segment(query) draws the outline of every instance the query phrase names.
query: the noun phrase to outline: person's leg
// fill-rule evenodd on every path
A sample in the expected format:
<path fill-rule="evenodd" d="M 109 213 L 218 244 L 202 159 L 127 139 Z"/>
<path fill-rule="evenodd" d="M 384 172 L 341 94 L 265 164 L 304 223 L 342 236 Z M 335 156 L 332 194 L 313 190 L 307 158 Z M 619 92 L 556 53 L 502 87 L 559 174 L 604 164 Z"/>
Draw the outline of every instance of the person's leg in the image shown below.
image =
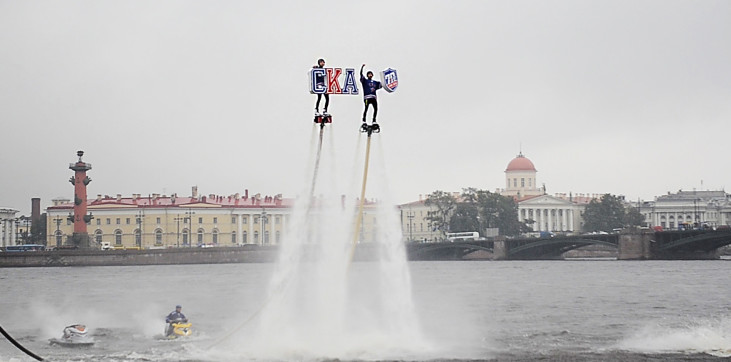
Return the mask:
<path fill-rule="evenodd" d="M 369 101 L 370 100 L 366 99 L 364 101 L 364 110 L 362 118 L 362 120 L 365 124 L 366 120 L 366 117 L 369 105 Z"/>
<path fill-rule="evenodd" d="M 376 118 L 378 110 L 378 106 L 377 99 L 372 99 L 373 108 L 374 110 L 373 116 L 373 120 L 374 124 L 376 122 Z"/>
<path fill-rule="evenodd" d="M 329 94 L 325 93 L 327 94 L 324 94 L 325 102 L 324 109 L 324 113 L 327 113 L 329 104 Z"/>
<path fill-rule="evenodd" d="M 315 109 L 318 113 L 319 111 L 319 106 L 322 95 L 323 94 L 317 94 L 317 99 L 315 107 Z"/>

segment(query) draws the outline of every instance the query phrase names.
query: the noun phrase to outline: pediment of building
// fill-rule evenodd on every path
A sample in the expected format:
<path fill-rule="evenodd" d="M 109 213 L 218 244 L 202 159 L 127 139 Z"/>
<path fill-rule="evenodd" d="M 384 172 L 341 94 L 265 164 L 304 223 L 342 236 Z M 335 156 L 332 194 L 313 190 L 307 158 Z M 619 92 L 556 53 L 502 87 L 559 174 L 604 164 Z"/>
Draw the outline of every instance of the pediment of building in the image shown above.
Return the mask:
<path fill-rule="evenodd" d="M 571 206 L 575 205 L 573 203 L 567 200 L 561 199 L 548 195 L 543 195 L 535 197 L 519 202 L 519 207 L 545 207 L 550 206 L 552 207 Z"/>

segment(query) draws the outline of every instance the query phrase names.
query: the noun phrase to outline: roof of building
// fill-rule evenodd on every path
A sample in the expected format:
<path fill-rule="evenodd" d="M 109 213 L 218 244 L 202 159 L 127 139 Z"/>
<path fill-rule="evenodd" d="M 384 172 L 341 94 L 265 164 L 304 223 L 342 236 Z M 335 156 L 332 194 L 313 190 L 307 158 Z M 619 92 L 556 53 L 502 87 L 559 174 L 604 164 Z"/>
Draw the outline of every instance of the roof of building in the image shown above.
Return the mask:
<path fill-rule="evenodd" d="M 505 172 L 516 171 L 536 171 L 533 163 L 520 152 L 513 160 L 511 160 L 506 169 Z"/>
<path fill-rule="evenodd" d="M 215 207 L 232 208 L 263 208 L 290 207 L 294 204 L 294 199 L 284 198 L 280 195 L 262 197 L 258 195 L 251 197 L 241 197 L 237 195 L 226 196 L 214 195 L 195 197 L 181 197 L 174 195 L 170 196 L 160 195 L 150 195 L 143 197 L 139 195 L 135 195 L 132 197 L 122 197 L 119 195 L 115 197 L 99 195 L 96 199 L 87 199 L 87 207 L 92 208 L 102 208 L 106 207 L 115 208 L 131 207 L 136 208 L 164 208 Z M 74 208 L 73 202 L 64 202 L 48 207 L 49 210 Z"/>

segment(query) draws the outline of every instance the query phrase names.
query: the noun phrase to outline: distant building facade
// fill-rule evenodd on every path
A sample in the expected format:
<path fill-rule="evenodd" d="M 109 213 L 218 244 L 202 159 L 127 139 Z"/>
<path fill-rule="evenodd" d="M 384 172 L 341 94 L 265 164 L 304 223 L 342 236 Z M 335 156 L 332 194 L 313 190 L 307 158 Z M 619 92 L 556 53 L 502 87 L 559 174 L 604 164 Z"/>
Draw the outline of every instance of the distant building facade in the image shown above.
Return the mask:
<path fill-rule="evenodd" d="M 497 194 L 514 198 L 518 208 L 518 220 L 527 223 L 536 233 L 541 231 L 573 233 L 581 231 L 584 223 L 583 216 L 586 206 L 591 200 L 600 198 L 601 194 L 579 194 L 575 195 L 560 193 L 553 196 L 546 194 L 545 186 L 538 186 L 537 171 L 532 161 L 526 157 L 521 152 L 509 162 L 505 170 L 505 188 L 496 189 Z M 427 218 L 430 212 L 436 211 L 437 208 L 426 206 L 421 197 L 419 201 L 398 205 L 401 215 L 402 235 L 404 240 L 423 241 L 433 242 L 442 241 L 444 235 L 441 230 L 436 229 Z M 459 199 L 461 193 L 453 193 L 454 198 Z"/>
<path fill-rule="evenodd" d="M 87 209 L 93 217 L 88 227 L 91 240 L 96 246 L 109 245 L 113 248 L 135 249 L 156 247 L 231 246 L 250 244 L 270 245 L 280 243 L 290 213 L 293 199 L 283 199 L 280 195 L 262 197 L 258 194 L 253 197 L 236 195 L 227 196 L 211 195 L 199 197 L 195 188 L 192 197 L 170 196 L 155 194 L 144 197 L 136 193 L 130 197 L 98 195 L 96 199 L 87 200 Z M 74 206 L 69 200 L 56 199 L 53 206 L 47 207 L 47 246 L 62 246 L 73 231 L 73 225 L 69 218 Z"/>
<path fill-rule="evenodd" d="M 629 202 L 634 207 L 644 216 L 645 226 L 651 227 L 659 226 L 665 229 L 691 228 L 704 227 L 714 228 L 731 225 L 731 195 L 723 191 L 684 191 L 680 190 L 676 193 L 669 193 L 656 197 L 654 201 L 647 201 Z"/>
<path fill-rule="evenodd" d="M 15 215 L 20 211 L 10 208 L 0 207 L 0 247 L 5 247 L 11 245 L 15 245 L 19 239 L 18 223 L 19 219 Z"/>
<path fill-rule="evenodd" d="M 87 210 L 93 217 L 87 225 L 92 247 L 107 247 L 121 249 L 137 249 L 212 246 L 238 246 L 247 244 L 276 245 L 283 242 L 293 211 L 294 199 L 284 198 L 280 195 L 272 196 L 248 195 L 248 189 L 243 195 L 237 194 L 226 196 L 215 195 L 199 196 L 195 186 L 191 196 L 184 197 L 153 194 L 145 197 L 135 193 L 130 197 L 98 195 L 95 199 L 87 200 Z M 47 245 L 53 247 L 67 246 L 67 240 L 73 233 L 73 222 L 68 218 L 73 212 L 73 204 L 69 199 L 58 198 L 46 209 Z M 360 231 L 358 237 L 360 242 L 370 242 L 375 240 L 377 223 L 374 202 L 366 202 Z"/>

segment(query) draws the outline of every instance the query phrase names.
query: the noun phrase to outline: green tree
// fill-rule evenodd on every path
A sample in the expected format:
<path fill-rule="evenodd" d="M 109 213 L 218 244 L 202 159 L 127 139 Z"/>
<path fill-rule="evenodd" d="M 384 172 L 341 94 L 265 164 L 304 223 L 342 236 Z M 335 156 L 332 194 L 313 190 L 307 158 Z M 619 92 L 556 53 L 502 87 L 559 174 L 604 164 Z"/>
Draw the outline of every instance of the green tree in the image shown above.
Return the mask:
<path fill-rule="evenodd" d="M 584 215 L 584 227 L 585 231 L 594 232 L 600 231 L 609 232 L 616 228 L 622 228 L 625 224 L 625 209 L 621 199 L 619 197 L 609 194 L 604 194 L 599 200 L 593 199 L 587 206 Z"/>
<path fill-rule="evenodd" d="M 498 228 L 501 235 L 514 236 L 531 229 L 526 224 L 518 221 L 518 208 L 513 198 L 504 196 L 484 190 L 472 188 L 468 188 L 463 190 L 462 196 L 464 204 L 471 205 L 477 210 L 475 217 L 477 219 L 478 231 L 485 236 L 485 229 L 492 228 Z"/>
<path fill-rule="evenodd" d="M 645 221 L 645 217 L 640 212 L 637 208 L 629 206 L 625 210 L 625 215 L 624 222 L 625 226 L 633 227 L 636 226 L 642 226 L 643 222 Z"/>
<path fill-rule="evenodd" d="M 443 191 L 437 190 L 428 195 L 425 201 L 426 206 L 432 206 L 436 208 L 436 210 L 429 211 L 426 219 L 430 221 L 433 226 L 442 234 L 442 239 L 446 239 L 446 233 L 449 232 L 449 222 L 456 205 L 456 199 L 449 193 Z"/>
<path fill-rule="evenodd" d="M 475 204 L 461 202 L 457 204 L 449 223 L 451 232 L 460 232 L 481 231 L 480 225 L 479 225 L 478 210 Z"/>

